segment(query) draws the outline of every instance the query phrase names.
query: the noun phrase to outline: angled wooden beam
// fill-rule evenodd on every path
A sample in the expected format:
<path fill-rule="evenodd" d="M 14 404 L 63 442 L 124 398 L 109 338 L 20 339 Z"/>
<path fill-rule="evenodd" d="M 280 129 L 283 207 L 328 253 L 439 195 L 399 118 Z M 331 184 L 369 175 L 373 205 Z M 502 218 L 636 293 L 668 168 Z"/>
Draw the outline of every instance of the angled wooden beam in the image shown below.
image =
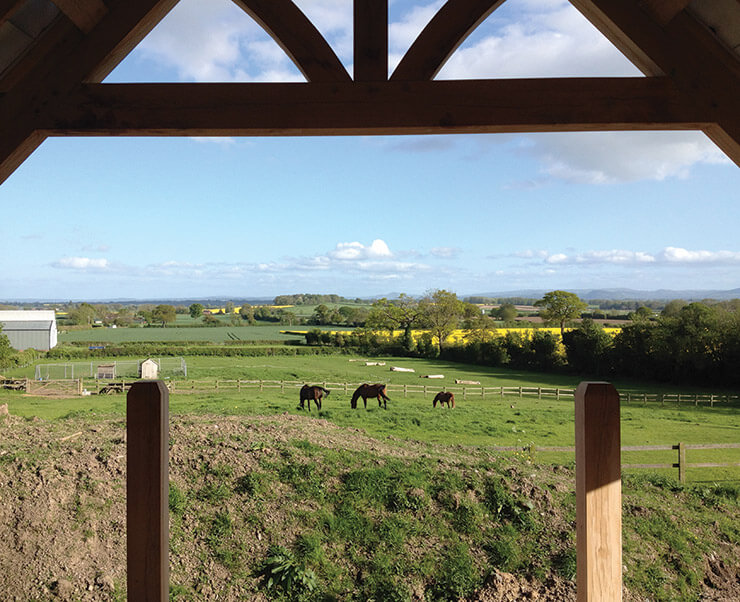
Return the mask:
<path fill-rule="evenodd" d="M 338 58 L 325 39 L 299 8 L 290 0 L 234 0 L 235 3 L 252 17 L 273 39 L 285 52 L 309 82 L 349 81 L 351 78 Z"/>
<path fill-rule="evenodd" d="M 354 80 L 358 82 L 371 82 L 386 81 L 388 77 L 388 0 L 354 0 Z"/>
<path fill-rule="evenodd" d="M 92 73 L 103 74 L 123 57 L 122 49 L 134 44 L 150 30 L 178 0 L 118 0 L 108 6 L 110 10 L 89 35 L 83 35 L 68 21 L 62 18 L 48 35 L 52 43 L 45 57 L 35 56 L 34 63 L 6 93 L 0 96 L 0 137 L 4 136 L 4 129 L 16 123 L 33 124 L 37 116 L 43 113 L 46 106 L 55 103 Z M 31 124 L 33 130 L 40 129 Z"/>
<path fill-rule="evenodd" d="M 89 33 L 106 13 L 108 9 L 101 0 L 51 0 L 79 29 L 85 33 Z"/>
<path fill-rule="evenodd" d="M 8 124 L 3 123 L 0 132 L 0 183 L 4 182 L 41 144 L 47 136 L 41 132 L 34 130 L 27 124 L 13 122 Z"/>
<path fill-rule="evenodd" d="M 631 54 L 638 56 L 638 66 L 649 73 L 666 73 L 675 83 L 677 88 L 687 96 L 687 101 L 693 102 L 713 113 L 719 128 L 725 130 L 723 138 L 735 140 L 731 147 L 740 146 L 731 124 L 737 120 L 738 107 L 740 103 L 740 60 L 686 10 L 678 13 L 663 27 L 639 6 L 639 0 L 570 0 L 573 4 L 621 50 L 630 58 Z M 729 157 L 740 166 L 740 154 L 733 152 Z"/>
<path fill-rule="evenodd" d="M 416 39 L 392 74 L 391 80 L 432 80 L 449 58 L 470 33 L 504 2 L 504 0 L 448 0 L 435 15 Z"/>
<path fill-rule="evenodd" d="M 326 84 L 289 83 L 275 84 L 87 84 L 52 105 L 35 124 L 50 135 L 239 135 L 252 136 L 311 135 L 417 134 L 665 129 L 700 129 L 713 121 L 677 93 L 672 83 L 664 78 L 575 78 L 567 79 L 499 80 L 469 80 L 453 81 Z"/>
<path fill-rule="evenodd" d="M 25 0 L 0 0 L 0 26 L 6 21 L 11 18 L 15 11 L 23 4 Z"/>
<path fill-rule="evenodd" d="M 679 13 L 683 10 L 690 4 L 691 0 L 641 0 L 641 5 L 663 25 L 667 24 Z"/>

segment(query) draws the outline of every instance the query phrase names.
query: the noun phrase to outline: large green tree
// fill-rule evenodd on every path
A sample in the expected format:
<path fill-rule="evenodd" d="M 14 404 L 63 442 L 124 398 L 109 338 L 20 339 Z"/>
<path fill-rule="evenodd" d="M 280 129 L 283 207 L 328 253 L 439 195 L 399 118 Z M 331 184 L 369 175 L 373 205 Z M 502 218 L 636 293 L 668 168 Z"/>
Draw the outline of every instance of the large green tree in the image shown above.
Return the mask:
<path fill-rule="evenodd" d="M 167 323 L 174 322 L 176 318 L 176 311 L 174 306 L 165 304 L 161 304 L 156 306 L 152 312 L 152 317 L 153 321 L 161 323 L 162 327 L 165 327 Z"/>
<path fill-rule="evenodd" d="M 4 367 L 9 365 L 12 363 L 11 361 L 16 352 L 12 347 L 8 338 L 5 334 L 2 333 L 2 324 L 0 324 L 0 367 Z"/>
<path fill-rule="evenodd" d="M 366 328 L 387 330 L 392 333 L 396 329 L 404 330 L 404 337 L 410 336 L 412 328 L 417 327 L 421 325 L 422 314 L 419 300 L 401 293 L 397 299 L 390 300 L 383 298 L 374 302 L 366 320 Z"/>
<path fill-rule="evenodd" d="M 424 326 L 430 329 L 435 338 L 436 336 L 441 354 L 444 342 L 447 338 L 457 327 L 460 320 L 465 314 L 466 304 L 458 298 L 456 294 L 445 290 L 439 290 L 430 291 L 420 302 L 420 308 L 423 318 Z"/>
<path fill-rule="evenodd" d="M 581 313 L 587 308 L 587 304 L 580 299 L 576 294 L 569 292 L 560 290 L 557 290 L 546 293 L 541 300 L 535 301 L 535 307 L 541 307 L 540 315 L 547 325 L 556 325 L 560 326 L 561 338 L 564 333 L 564 328 L 567 323 L 580 317 Z"/>
<path fill-rule="evenodd" d="M 197 303 L 193 303 L 188 308 L 190 316 L 195 319 L 202 317 L 204 308 L 203 304 Z"/>

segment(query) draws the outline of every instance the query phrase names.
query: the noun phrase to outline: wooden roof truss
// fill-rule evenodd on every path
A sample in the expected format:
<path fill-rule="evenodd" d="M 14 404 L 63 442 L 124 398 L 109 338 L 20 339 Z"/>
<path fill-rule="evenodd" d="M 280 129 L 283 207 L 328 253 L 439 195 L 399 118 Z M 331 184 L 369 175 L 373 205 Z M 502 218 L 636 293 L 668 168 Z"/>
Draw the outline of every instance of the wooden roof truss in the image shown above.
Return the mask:
<path fill-rule="evenodd" d="M 104 84 L 100 83 L 176 4 L 175 0 L 0 0 L 0 183 L 48 136 L 315 135 L 406 134 L 695 129 L 703 131 L 740 166 L 740 60 L 734 40 L 722 37 L 700 17 L 701 0 L 571 0 L 574 5 L 649 77 L 506 79 L 439 81 L 433 79 L 459 45 L 504 0 L 448 0 L 418 37 L 389 78 L 388 73 L 388 0 L 354 0 L 354 73 L 349 74 L 325 39 L 291 0 L 233 0 L 279 44 L 306 78 L 306 83 L 214 83 Z M 740 1 L 717 0 L 736 23 L 740 23 Z"/>

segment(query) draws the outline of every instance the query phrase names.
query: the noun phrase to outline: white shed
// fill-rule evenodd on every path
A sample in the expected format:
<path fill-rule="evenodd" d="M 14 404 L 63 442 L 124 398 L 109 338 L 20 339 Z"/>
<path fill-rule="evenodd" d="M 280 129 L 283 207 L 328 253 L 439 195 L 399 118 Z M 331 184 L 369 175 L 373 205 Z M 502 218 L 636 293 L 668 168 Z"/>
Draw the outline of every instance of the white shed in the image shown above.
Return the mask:
<path fill-rule="evenodd" d="M 10 311 L 0 311 L 0 325 L 2 325 L 2 334 L 6 335 L 14 349 L 23 350 L 31 348 L 42 351 L 47 351 L 57 345 L 57 330 L 55 314 L 54 310 L 12 310 Z"/>
<path fill-rule="evenodd" d="M 150 358 L 142 362 L 140 366 L 139 373 L 140 378 L 145 379 L 157 379 L 159 371 L 159 364 L 154 360 Z"/>

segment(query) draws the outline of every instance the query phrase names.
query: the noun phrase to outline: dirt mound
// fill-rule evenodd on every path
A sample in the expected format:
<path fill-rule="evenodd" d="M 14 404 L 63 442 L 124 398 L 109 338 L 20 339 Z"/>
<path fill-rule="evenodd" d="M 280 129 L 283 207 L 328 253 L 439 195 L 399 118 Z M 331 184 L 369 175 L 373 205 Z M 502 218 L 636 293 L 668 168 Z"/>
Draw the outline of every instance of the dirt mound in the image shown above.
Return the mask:
<path fill-rule="evenodd" d="M 0 543 L 0 600 L 120 600 L 124 596 L 126 579 L 125 500 L 126 443 L 125 420 L 70 419 L 50 422 L 23 419 L 5 414 L 0 407 Z M 200 491 L 202 495 L 217 495 L 217 489 L 206 490 L 214 471 L 227 469 L 241 476 L 285 455 L 289 442 L 341 451 L 373 452 L 373 457 L 422 458 L 442 463 L 449 460 L 450 450 L 391 439 L 375 440 L 359 429 L 341 428 L 325 420 L 285 414 L 267 417 L 172 416 L 170 431 L 170 482 L 184 491 Z M 209 577 L 193 588 L 199 600 L 236 600 L 244 597 L 217 591 L 213 585 L 235 578 L 223 565 L 205 554 L 195 543 L 202 525 L 175 522 L 171 512 L 171 530 L 181 531 L 176 543 L 171 543 L 171 582 L 184 584 L 194 573 Z M 575 583 L 552 575 L 539 582 L 503 572 L 494 572 L 468 602 L 504 602 L 528 600 L 560 602 L 575 600 Z M 265 532 L 280 533 L 289 528 L 286 514 L 297 509 L 263 503 L 260 515 L 242 539 L 240 553 L 252 562 L 264 557 L 267 547 Z M 740 582 L 736 573 L 719 558 L 709 560 L 703 600 L 740 600 Z M 455 447 L 455 463 L 473 468 L 481 462 L 481 452 Z M 255 593 L 257 578 L 247 569 L 238 578 L 249 582 Z M 193 483 L 193 474 L 203 474 L 203 482 Z M 285 541 L 295 538 L 294 532 L 284 531 Z M 644 600 L 626 593 L 625 600 Z M 227 559 L 228 549 L 218 550 Z M 256 593 L 251 599 L 267 599 Z M 414 599 L 424 599 L 421 591 Z"/>

